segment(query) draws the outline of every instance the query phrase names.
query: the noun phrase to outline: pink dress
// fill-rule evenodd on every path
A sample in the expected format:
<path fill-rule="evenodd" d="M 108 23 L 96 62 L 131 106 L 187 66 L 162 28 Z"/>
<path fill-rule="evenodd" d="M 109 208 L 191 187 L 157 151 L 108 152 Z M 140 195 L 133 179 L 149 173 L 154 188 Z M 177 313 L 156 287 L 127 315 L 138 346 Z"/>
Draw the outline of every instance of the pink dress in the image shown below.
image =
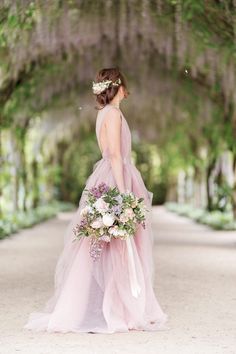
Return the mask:
<path fill-rule="evenodd" d="M 89 238 L 83 238 L 79 241 L 71 242 L 74 237 L 72 230 L 81 219 L 80 212 L 85 204 L 86 191 L 83 191 L 77 211 L 67 227 L 64 237 L 64 246 L 55 269 L 55 286 L 53 294 L 46 304 L 42 312 L 34 312 L 29 315 L 28 321 L 23 328 L 39 331 L 58 332 L 86 332 L 103 333 L 126 332 L 133 329 L 154 331 L 166 328 L 167 314 L 163 312 L 158 302 L 153 289 L 154 281 L 154 272 L 152 250 L 153 237 L 151 225 L 151 212 L 147 213 L 146 228 L 139 226 L 135 236 L 131 239 L 133 263 L 130 259 L 130 252 L 124 240 L 114 239 L 109 243 L 105 243 L 100 259 L 94 262 L 89 253 Z M 129 127 L 123 113 L 119 110 L 121 117 L 121 151 L 123 160 L 125 187 L 143 199 L 151 210 L 153 193 L 147 190 L 140 173 L 131 160 L 131 135 Z M 109 151 L 105 151 L 100 160 L 95 163 L 93 171 L 87 180 L 85 188 L 89 188 L 102 182 L 112 186 L 116 185 L 112 172 L 109 156 Z M 97 112 L 96 131 L 99 148 L 99 132 L 106 113 L 110 109 L 119 109 L 109 104 Z M 138 289 L 136 294 L 132 286 Z"/>

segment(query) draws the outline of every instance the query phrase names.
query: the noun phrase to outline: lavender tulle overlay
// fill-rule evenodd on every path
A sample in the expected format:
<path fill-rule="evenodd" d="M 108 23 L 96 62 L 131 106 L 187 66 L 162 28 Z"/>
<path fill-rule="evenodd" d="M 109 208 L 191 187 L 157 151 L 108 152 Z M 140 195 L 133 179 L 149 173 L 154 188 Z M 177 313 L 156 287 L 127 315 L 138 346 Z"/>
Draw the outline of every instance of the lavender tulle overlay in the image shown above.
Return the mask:
<path fill-rule="evenodd" d="M 151 223 L 151 213 L 147 211 L 146 227 L 138 226 L 135 236 L 130 239 L 129 247 L 124 240 L 114 239 L 109 243 L 104 243 L 100 259 L 94 262 L 89 253 L 90 243 L 88 238 L 82 238 L 81 240 L 72 242 L 74 235 L 72 230 L 81 219 L 80 212 L 86 202 L 86 193 L 84 189 L 77 210 L 66 228 L 64 236 L 64 246 L 56 265 L 54 279 L 54 292 L 45 305 L 43 311 L 30 313 L 28 320 L 23 328 L 37 331 L 58 332 L 84 332 L 103 333 L 126 332 L 130 330 L 142 330 L 153 331 L 167 329 L 168 315 L 164 312 L 159 304 L 154 292 L 153 234 Z M 123 159 L 123 166 L 125 187 L 140 197 L 143 197 L 147 207 L 151 211 L 153 194 L 146 187 L 139 171 L 131 160 L 131 135 L 129 127 L 123 114 L 119 109 L 121 116 L 121 151 Z M 109 151 L 104 151 L 101 159 L 94 164 L 93 171 L 86 181 L 85 188 L 90 188 L 104 182 L 111 186 L 116 186 L 111 167 L 109 156 Z M 106 113 L 109 109 L 118 109 L 111 105 L 107 105 L 97 113 L 96 130 L 99 148 L 99 132 Z M 132 282 L 138 284 L 139 290 L 135 297 L 132 289 Z"/>

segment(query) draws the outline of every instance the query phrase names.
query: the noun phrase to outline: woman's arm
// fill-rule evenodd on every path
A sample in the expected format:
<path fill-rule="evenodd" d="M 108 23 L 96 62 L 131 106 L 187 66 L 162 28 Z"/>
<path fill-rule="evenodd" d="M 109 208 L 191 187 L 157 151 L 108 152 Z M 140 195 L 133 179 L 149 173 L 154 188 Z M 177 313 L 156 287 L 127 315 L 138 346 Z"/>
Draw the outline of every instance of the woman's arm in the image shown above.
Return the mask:
<path fill-rule="evenodd" d="M 106 132 L 108 148 L 110 153 L 110 158 L 113 175 L 115 179 L 118 188 L 121 193 L 125 192 L 125 187 L 123 173 L 123 162 L 121 152 L 121 122 L 120 111 L 115 108 L 111 108 L 107 113 L 106 122 Z"/>

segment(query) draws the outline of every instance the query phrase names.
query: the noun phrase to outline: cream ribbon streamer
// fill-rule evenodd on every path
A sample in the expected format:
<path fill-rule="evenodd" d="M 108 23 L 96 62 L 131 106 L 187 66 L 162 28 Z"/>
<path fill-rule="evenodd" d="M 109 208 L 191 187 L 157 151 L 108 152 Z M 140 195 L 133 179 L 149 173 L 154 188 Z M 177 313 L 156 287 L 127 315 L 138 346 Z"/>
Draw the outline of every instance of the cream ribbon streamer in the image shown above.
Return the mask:
<path fill-rule="evenodd" d="M 126 240 L 127 247 L 128 251 L 128 259 L 129 277 L 132 294 L 136 299 L 139 295 L 141 291 L 141 288 L 139 284 L 137 279 L 137 275 L 135 265 L 134 256 L 131 241 L 129 237 Z"/>

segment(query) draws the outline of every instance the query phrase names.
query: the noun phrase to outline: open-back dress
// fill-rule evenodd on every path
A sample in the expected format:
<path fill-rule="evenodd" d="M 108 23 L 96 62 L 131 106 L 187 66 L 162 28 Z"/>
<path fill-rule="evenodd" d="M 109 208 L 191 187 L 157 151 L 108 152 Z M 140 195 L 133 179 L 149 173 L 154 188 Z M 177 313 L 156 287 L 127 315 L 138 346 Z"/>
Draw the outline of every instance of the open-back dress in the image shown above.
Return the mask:
<path fill-rule="evenodd" d="M 153 243 L 153 237 L 151 221 L 151 213 L 147 212 L 146 227 L 138 226 L 135 236 L 131 237 L 132 255 L 132 261 L 130 257 L 130 252 L 125 241 L 120 239 L 114 239 L 104 244 L 100 259 L 95 262 L 91 257 L 89 251 L 90 244 L 89 237 L 84 237 L 77 241 L 71 242 L 75 237 L 72 230 L 81 219 L 80 213 L 86 202 L 86 194 L 83 190 L 77 210 L 66 228 L 64 238 L 64 246 L 55 268 L 54 290 L 52 295 L 47 302 L 42 312 L 34 312 L 29 314 L 28 321 L 23 328 L 39 331 L 58 332 L 84 332 L 103 333 L 126 332 L 130 330 L 144 330 L 153 331 L 168 328 L 166 324 L 168 316 L 160 306 L 154 292 L 154 267 L 152 251 Z M 153 194 L 146 187 L 139 171 L 131 160 L 131 133 L 127 121 L 120 109 L 111 104 L 107 105 L 98 111 L 96 122 L 96 134 L 99 148 L 101 149 L 99 138 L 99 133 L 107 112 L 112 109 L 119 109 L 121 121 L 121 152 L 123 160 L 123 171 L 125 187 L 139 197 L 143 197 L 147 207 L 151 210 Z M 109 157 L 109 147 L 102 154 L 102 158 L 94 164 L 93 170 L 85 184 L 86 190 L 103 182 L 114 187 L 116 183 L 113 174 Z"/>

